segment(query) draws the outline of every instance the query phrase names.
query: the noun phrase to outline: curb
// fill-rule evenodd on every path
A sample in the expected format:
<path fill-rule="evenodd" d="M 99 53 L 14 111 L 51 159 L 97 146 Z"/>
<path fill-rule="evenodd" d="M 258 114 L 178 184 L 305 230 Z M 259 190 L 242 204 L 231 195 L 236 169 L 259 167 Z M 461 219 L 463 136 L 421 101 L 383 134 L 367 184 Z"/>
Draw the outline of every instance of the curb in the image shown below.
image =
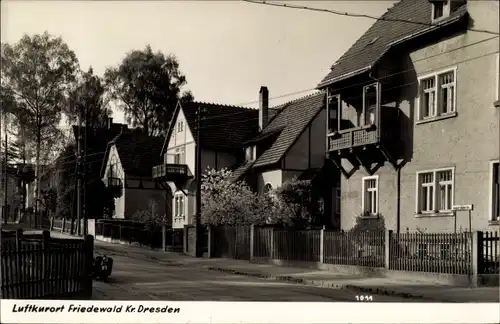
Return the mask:
<path fill-rule="evenodd" d="M 417 299 L 438 302 L 443 302 L 444 300 L 427 297 L 420 295 L 380 288 L 370 288 L 348 284 L 341 284 L 329 283 L 323 280 L 309 280 L 301 278 L 296 278 L 289 276 L 280 276 L 268 275 L 260 273 L 256 273 L 240 271 L 228 268 L 212 267 L 206 267 L 204 268 L 210 271 L 215 271 L 240 275 L 255 277 L 268 280 L 293 283 L 316 287 L 333 289 L 354 290 L 375 294 L 399 297 L 407 299 Z"/>

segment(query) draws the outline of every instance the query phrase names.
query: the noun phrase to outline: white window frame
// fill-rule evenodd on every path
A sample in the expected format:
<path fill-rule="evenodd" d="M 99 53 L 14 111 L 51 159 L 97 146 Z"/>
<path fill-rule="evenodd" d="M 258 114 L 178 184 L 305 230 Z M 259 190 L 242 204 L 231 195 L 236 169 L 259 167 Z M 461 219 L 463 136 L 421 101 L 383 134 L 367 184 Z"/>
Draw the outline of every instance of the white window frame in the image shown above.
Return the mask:
<path fill-rule="evenodd" d="M 417 110 L 417 122 L 429 120 L 440 117 L 453 116 L 457 113 L 457 66 L 445 69 L 418 77 L 418 87 Z M 423 100 L 424 96 L 423 97 L 424 92 L 431 92 L 434 91 L 434 95 L 433 110 L 428 117 L 422 117 Z M 453 110 L 449 112 L 443 112 L 443 102 L 442 100 L 444 89 L 449 89 L 450 87 L 454 87 L 453 96 Z M 441 85 L 440 80 L 440 76 L 452 72 L 453 72 L 453 82 L 444 86 Z M 424 90 L 422 88 L 422 82 L 432 78 L 434 81 L 434 86 L 432 89 Z"/>
<path fill-rule="evenodd" d="M 378 174 L 373 176 L 367 176 L 362 178 L 362 212 L 364 213 L 368 211 L 367 208 L 366 204 L 367 196 L 366 196 L 368 192 L 374 192 L 375 198 L 375 211 L 369 210 L 371 216 L 376 216 L 379 212 L 379 178 Z M 367 181 L 372 181 L 370 180 L 375 180 L 375 187 L 373 188 L 366 188 L 366 185 Z"/>
<path fill-rule="evenodd" d="M 440 201 L 440 195 L 439 197 L 440 189 L 440 184 L 447 185 L 451 185 L 451 203 L 448 204 L 452 207 L 454 203 L 455 189 L 455 167 L 447 167 L 445 168 L 441 168 L 428 170 L 424 170 L 416 172 L 416 192 L 415 211 L 417 215 L 436 214 L 452 214 L 451 209 L 438 209 L 438 201 Z M 421 196 L 423 186 L 420 181 L 422 175 L 432 173 L 432 183 L 425 186 L 428 187 L 433 187 L 432 201 L 432 205 L 430 210 L 422 210 L 422 194 Z M 446 171 L 451 171 L 451 180 L 447 181 L 439 181 L 438 174 Z"/>
<path fill-rule="evenodd" d="M 493 196 L 494 192 L 493 187 L 494 183 L 493 174 L 493 169 L 495 164 L 499 164 L 500 160 L 491 160 L 489 163 L 489 179 L 488 183 L 489 189 L 489 197 L 488 201 L 489 205 L 488 211 L 489 210 L 488 216 L 489 214 L 489 221 L 500 221 L 500 219 L 495 219 L 494 216 L 494 203 Z"/>
<path fill-rule="evenodd" d="M 175 148 L 174 159 L 174 164 L 185 164 L 185 146 L 180 146 Z"/>
<path fill-rule="evenodd" d="M 174 219 L 178 222 L 184 220 L 185 216 L 185 201 L 186 203 L 185 195 L 181 192 L 177 192 L 179 193 L 175 193 L 174 198 L 174 213 L 173 211 Z"/>
<path fill-rule="evenodd" d="M 443 19 L 449 16 L 450 14 L 450 0 L 435 0 L 431 2 L 432 10 L 432 14 L 431 18 L 432 22 L 438 22 Z M 435 13 L 435 2 L 439 2 L 443 3 L 443 12 L 442 16 L 435 18 L 434 19 Z"/>

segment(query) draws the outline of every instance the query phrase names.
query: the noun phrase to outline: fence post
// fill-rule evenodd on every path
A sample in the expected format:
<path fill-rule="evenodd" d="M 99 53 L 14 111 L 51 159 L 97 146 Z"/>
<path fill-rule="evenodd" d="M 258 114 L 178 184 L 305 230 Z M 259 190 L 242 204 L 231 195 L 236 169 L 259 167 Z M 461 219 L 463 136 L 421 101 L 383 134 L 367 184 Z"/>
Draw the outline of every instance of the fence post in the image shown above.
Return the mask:
<path fill-rule="evenodd" d="M 213 238 L 213 234 L 211 225 L 209 224 L 208 223 L 207 228 L 208 237 L 207 240 L 208 240 L 207 245 L 208 258 L 212 258 L 213 242 L 212 243 Z"/>
<path fill-rule="evenodd" d="M 270 239 L 271 243 L 270 245 L 271 249 L 270 254 L 270 259 L 274 259 L 275 249 L 274 234 L 275 230 L 274 227 L 273 227 L 270 232 Z"/>
<path fill-rule="evenodd" d="M 162 231 L 162 250 L 165 251 L 167 250 L 166 237 L 166 225 L 163 224 L 161 227 Z"/>
<path fill-rule="evenodd" d="M 66 225 L 66 218 L 63 218 L 62 223 L 61 229 L 61 233 L 65 231 L 64 230 Z"/>
<path fill-rule="evenodd" d="M 22 256 L 21 258 L 22 252 L 22 243 L 21 245 L 23 234 L 23 229 L 19 227 L 16 231 L 16 258 L 17 266 L 16 268 L 23 273 L 26 271 L 23 267 Z M 21 294 L 17 297 L 20 299 L 24 299 L 25 289 L 23 288 L 18 288 L 18 292 Z"/>
<path fill-rule="evenodd" d="M 483 248 L 482 244 L 483 242 L 483 232 L 479 231 L 473 231 L 471 238 L 471 287 L 478 287 L 479 275 L 481 271 L 482 264 Z"/>
<path fill-rule="evenodd" d="M 391 243 L 393 231 L 391 230 L 385 230 L 385 238 L 384 242 L 385 254 L 384 253 L 385 258 L 384 262 L 384 266 L 386 269 L 390 269 L 391 251 Z"/>
<path fill-rule="evenodd" d="M 320 252 L 319 259 L 320 263 L 324 263 L 324 235 L 325 227 L 324 225 L 320 231 Z"/>
<path fill-rule="evenodd" d="M 94 239 L 93 235 L 86 235 L 84 239 L 85 263 L 85 288 L 86 294 L 85 292 L 86 297 L 91 298 L 93 289 L 92 285 L 93 283 L 93 277 L 94 255 Z"/>
<path fill-rule="evenodd" d="M 250 238 L 249 242 L 250 246 L 249 248 L 250 252 L 250 261 L 253 261 L 254 257 L 254 250 L 255 232 L 255 226 L 256 225 L 252 224 L 250 226 Z"/>
<path fill-rule="evenodd" d="M 187 253 L 188 251 L 188 232 L 187 225 L 184 225 L 183 232 L 183 253 Z"/>
<path fill-rule="evenodd" d="M 43 233 L 42 247 L 43 253 L 42 261 L 43 281 L 42 296 L 48 296 L 49 284 L 50 265 L 49 258 L 49 252 L 50 232 L 46 230 L 45 230 L 41 233 Z"/>

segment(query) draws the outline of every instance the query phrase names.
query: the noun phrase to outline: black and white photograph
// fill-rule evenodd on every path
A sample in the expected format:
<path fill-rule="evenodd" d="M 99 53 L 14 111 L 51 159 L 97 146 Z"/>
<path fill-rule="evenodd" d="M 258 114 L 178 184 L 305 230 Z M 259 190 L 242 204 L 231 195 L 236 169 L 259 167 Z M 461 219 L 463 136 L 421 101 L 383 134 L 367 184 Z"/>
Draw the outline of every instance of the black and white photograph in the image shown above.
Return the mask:
<path fill-rule="evenodd" d="M 499 0 L 217 1 L 64 1 L 6 0 L 1 2 L 1 185 L 1 299 L 12 300 L 115 301 L 157 301 L 208 302 L 477 303 L 500 303 L 500 109 Z"/>

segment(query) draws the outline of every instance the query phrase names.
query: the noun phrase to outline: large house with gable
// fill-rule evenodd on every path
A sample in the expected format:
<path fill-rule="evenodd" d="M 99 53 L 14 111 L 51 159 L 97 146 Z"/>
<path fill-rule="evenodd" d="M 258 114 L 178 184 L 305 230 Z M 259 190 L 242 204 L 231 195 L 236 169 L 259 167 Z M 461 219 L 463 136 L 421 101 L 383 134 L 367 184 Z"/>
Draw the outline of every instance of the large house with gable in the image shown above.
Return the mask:
<path fill-rule="evenodd" d="M 322 92 L 315 93 L 272 108 L 269 107 L 269 92 L 267 87 L 261 87 L 259 94 L 259 133 L 253 138 L 245 143 L 245 160 L 233 171 L 233 181 L 244 180 L 260 194 L 268 194 L 285 182 L 296 178 L 302 180 L 311 180 L 317 193 L 314 197 L 320 202 L 322 212 L 320 216 L 322 225 L 338 227 L 340 199 L 339 171 L 325 160 L 326 140 L 324 135 L 326 131 L 326 95 Z M 336 124 L 336 120 L 332 119 L 327 122 Z"/>
<path fill-rule="evenodd" d="M 142 212 L 148 212 L 157 217 L 165 217 L 168 222 L 171 218 L 170 211 L 170 204 L 171 196 L 160 187 L 152 178 L 152 167 L 158 163 L 158 156 L 164 141 L 163 137 L 146 136 L 140 129 L 124 130 L 108 143 L 100 171 L 100 175 L 104 183 L 113 197 L 115 204 L 112 218 L 130 219 Z"/>
<path fill-rule="evenodd" d="M 167 191 L 172 192 L 172 227 L 177 230 L 195 222 L 196 206 L 196 193 L 197 187 L 195 170 L 197 145 L 200 145 L 201 157 L 201 169 L 203 173 L 208 169 L 232 168 L 243 161 L 244 155 L 242 144 L 255 136 L 258 131 L 258 110 L 241 107 L 199 102 L 191 102 L 189 103 L 178 103 L 174 112 L 171 123 L 161 150 L 158 152 L 164 162 L 156 167 L 153 176 L 155 182 L 168 184 Z M 197 141 L 198 113 L 200 110 L 200 142 Z"/>
<path fill-rule="evenodd" d="M 491 230 L 500 220 L 499 169 L 499 38 L 499 3 L 495 1 L 436 0 L 402 0 L 391 8 L 365 32 L 335 64 L 317 87 L 327 92 L 327 115 L 339 117 L 337 125 L 331 125 L 327 131 L 327 152 L 329 159 L 341 172 L 341 229 L 351 229 L 358 217 L 369 222 L 383 222 L 386 228 L 396 231 L 447 232 L 477 230 Z M 466 213 L 452 212 L 452 205 L 473 204 L 470 223 Z"/>

